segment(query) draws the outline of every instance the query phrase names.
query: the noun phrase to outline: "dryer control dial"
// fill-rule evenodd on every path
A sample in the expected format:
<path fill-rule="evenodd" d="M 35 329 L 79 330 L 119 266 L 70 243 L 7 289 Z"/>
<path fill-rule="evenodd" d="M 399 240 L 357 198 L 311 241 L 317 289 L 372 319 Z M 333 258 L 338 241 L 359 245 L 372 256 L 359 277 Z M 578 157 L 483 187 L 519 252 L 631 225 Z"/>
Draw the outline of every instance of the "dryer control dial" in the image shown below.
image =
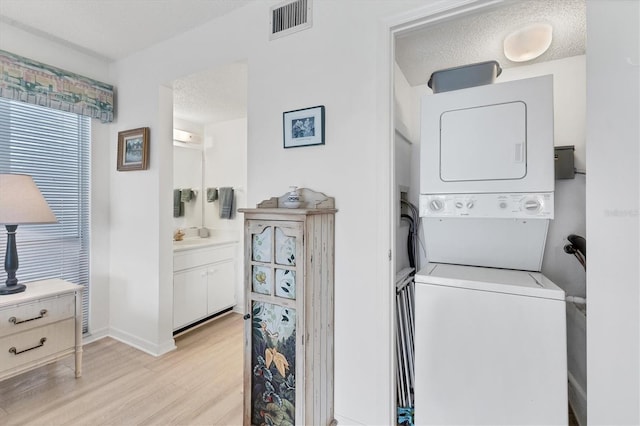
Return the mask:
<path fill-rule="evenodd" d="M 441 200 L 436 198 L 436 199 L 431 200 L 429 204 L 429 209 L 434 212 L 438 212 L 444 209 L 445 203 Z"/>
<path fill-rule="evenodd" d="M 522 209 L 528 213 L 533 214 L 540 212 L 543 206 L 542 202 L 540 199 L 533 197 L 535 198 L 525 198 L 522 203 Z"/>

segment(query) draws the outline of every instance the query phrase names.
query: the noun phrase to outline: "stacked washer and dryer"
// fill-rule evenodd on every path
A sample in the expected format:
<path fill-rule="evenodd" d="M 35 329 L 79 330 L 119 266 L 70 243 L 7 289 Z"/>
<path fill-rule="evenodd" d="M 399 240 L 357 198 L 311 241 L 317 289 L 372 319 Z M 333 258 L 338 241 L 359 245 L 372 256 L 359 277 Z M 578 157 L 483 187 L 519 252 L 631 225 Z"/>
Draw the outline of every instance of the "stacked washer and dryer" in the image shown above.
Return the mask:
<path fill-rule="evenodd" d="M 428 264 L 416 274 L 415 305 L 415 424 L 457 425 L 468 424 L 512 425 L 527 424 L 547 425 L 568 424 L 567 398 L 565 292 L 540 273 L 549 223 L 554 214 L 553 80 L 551 75 L 522 80 L 484 85 L 425 96 L 422 101 L 420 188 L 420 213 L 422 217 Z"/>

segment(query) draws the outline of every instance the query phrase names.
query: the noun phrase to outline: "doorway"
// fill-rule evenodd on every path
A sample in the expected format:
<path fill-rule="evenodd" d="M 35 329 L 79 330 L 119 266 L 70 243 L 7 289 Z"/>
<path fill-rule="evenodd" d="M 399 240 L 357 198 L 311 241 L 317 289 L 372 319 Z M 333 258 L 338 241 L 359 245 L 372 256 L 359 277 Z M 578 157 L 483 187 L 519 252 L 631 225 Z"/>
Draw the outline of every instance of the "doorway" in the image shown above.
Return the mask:
<path fill-rule="evenodd" d="M 586 35 L 586 9 L 584 1 L 552 2 L 535 2 L 536 6 L 544 6 L 546 15 L 542 18 L 553 23 L 556 41 L 569 41 L 578 49 L 564 48 L 551 51 L 532 62 L 520 64 L 510 63 L 504 56 L 501 43 L 506 33 L 529 20 L 534 19 L 541 10 L 520 10 L 532 4 L 487 1 L 465 2 L 452 2 L 446 10 L 429 7 L 418 10 L 412 15 L 405 15 L 389 26 L 390 31 L 389 66 L 393 94 L 391 108 L 392 126 L 389 146 L 391 175 L 391 243 L 396 249 L 395 263 L 391 273 L 392 288 L 396 288 L 394 279 L 398 273 L 409 266 L 409 255 L 400 252 L 407 246 L 407 236 L 412 225 L 401 217 L 407 212 L 403 198 L 418 208 L 419 197 L 420 99 L 433 93 L 426 83 L 432 73 L 438 70 L 490 60 L 498 60 L 505 72 L 495 83 L 547 74 L 554 74 L 555 100 L 555 146 L 574 146 L 576 175 L 572 180 L 556 181 L 556 214 L 548 235 L 542 272 L 563 288 L 568 295 L 584 297 L 586 291 L 584 271 L 576 260 L 562 252 L 568 235 L 574 233 L 585 234 L 585 177 L 586 63 L 584 42 Z M 423 242 L 417 244 L 416 269 L 424 265 L 427 260 Z M 565 11 L 578 20 L 571 31 L 562 25 L 568 24 Z M 576 400 L 574 410 L 586 413 L 586 407 L 578 407 L 582 403 Z M 402 367 L 395 366 L 397 377 L 402 375 Z M 492 47 L 496 53 L 488 54 L 484 47 Z M 395 322 L 397 309 L 394 305 L 392 318 Z M 421 230 L 418 237 L 425 238 Z M 399 349 L 396 358 L 403 354 Z M 475 43 L 481 43 L 483 48 L 479 48 Z M 397 298 L 394 291 L 392 302 Z"/>
<path fill-rule="evenodd" d="M 242 218 L 234 215 L 230 218 L 221 218 L 219 200 L 210 194 L 220 188 L 233 188 L 234 208 L 246 207 L 247 165 L 247 115 L 248 65 L 246 61 L 237 61 L 177 79 L 173 81 L 174 175 L 174 189 L 191 188 L 194 194 L 193 201 L 185 203 L 184 214 L 173 219 L 174 233 L 179 229 L 190 235 L 196 235 L 203 227 L 211 238 L 217 235 L 232 235 L 238 241 L 235 257 L 235 287 L 236 303 L 232 311 L 244 314 L 244 294 L 242 256 L 244 252 Z"/>

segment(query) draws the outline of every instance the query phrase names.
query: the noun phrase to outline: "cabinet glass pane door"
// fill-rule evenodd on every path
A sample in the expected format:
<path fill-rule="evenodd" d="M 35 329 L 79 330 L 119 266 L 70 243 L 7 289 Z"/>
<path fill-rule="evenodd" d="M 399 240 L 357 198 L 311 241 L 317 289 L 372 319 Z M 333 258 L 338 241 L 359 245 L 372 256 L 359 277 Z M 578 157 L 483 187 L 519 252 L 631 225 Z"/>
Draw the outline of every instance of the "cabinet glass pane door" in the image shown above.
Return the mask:
<path fill-rule="evenodd" d="M 301 248 L 299 242 L 300 229 L 296 226 L 289 225 L 275 226 L 263 225 L 259 224 L 251 228 L 251 291 L 259 294 L 279 297 L 294 300 L 296 299 L 296 273 L 298 252 Z"/>
<path fill-rule="evenodd" d="M 252 234 L 252 260 L 262 262 L 271 262 L 272 260 L 271 256 L 272 246 L 272 226 L 267 226 L 262 229 L 260 233 L 256 233 Z"/>
<path fill-rule="evenodd" d="M 295 421 L 295 393 L 296 379 L 295 375 L 296 329 L 296 313 L 295 309 L 266 302 L 252 301 L 251 364 L 253 368 L 251 384 L 251 425 L 293 425 Z"/>

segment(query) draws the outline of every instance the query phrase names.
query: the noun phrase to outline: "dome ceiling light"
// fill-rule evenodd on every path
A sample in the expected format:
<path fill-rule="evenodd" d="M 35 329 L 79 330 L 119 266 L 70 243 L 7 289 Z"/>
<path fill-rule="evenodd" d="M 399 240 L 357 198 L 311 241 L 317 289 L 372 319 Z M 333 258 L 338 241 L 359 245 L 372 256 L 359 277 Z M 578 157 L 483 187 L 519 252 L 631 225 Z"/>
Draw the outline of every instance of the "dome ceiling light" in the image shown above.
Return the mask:
<path fill-rule="evenodd" d="M 525 62 L 536 58 L 543 54 L 549 47 L 552 41 L 552 26 L 545 23 L 536 23 L 522 28 L 509 34 L 504 41 L 504 53 L 507 58 L 514 62 Z"/>

